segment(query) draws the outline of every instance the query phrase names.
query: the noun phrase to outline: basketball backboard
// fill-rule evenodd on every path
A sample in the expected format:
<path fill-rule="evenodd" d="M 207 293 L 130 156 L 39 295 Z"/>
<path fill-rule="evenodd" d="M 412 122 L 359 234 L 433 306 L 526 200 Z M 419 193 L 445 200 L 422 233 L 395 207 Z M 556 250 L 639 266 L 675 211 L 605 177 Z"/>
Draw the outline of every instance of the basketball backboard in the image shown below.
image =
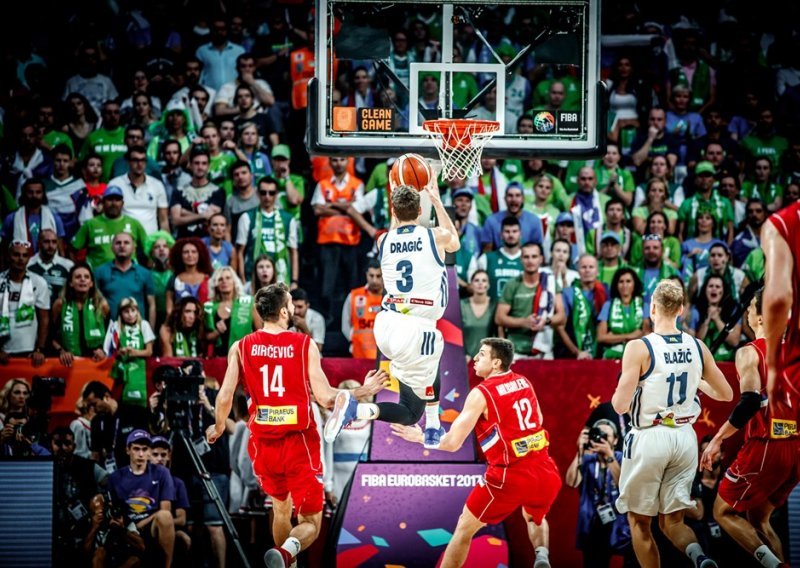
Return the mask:
<path fill-rule="evenodd" d="M 474 118 L 500 122 L 500 130 L 483 150 L 486 157 L 519 157 L 568 158 L 593 157 L 603 152 L 605 128 L 603 87 L 599 75 L 599 0 L 492 0 L 491 5 L 478 0 L 431 1 L 316 0 L 316 78 L 310 82 L 307 144 L 312 154 L 388 157 L 411 151 L 434 157 L 437 150 L 422 127 L 423 120 L 443 118 Z"/>

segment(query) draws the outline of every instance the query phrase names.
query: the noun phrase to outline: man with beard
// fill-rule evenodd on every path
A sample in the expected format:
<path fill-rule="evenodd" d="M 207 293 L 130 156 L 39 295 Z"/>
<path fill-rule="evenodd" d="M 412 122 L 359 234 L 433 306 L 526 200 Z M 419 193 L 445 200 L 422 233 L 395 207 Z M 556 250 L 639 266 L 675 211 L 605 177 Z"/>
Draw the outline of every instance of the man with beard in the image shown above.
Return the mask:
<path fill-rule="evenodd" d="M 51 304 L 59 297 L 61 290 L 65 284 L 68 274 L 74 263 L 70 260 L 61 256 L 58 250 L 59 240 L 55 230 L 51 229 L 42 229 L 39 234 L 39 252 L 29 260 L 28 267 L 29 271 L 42 277 L 47 282 L 50 292 Z"/>
<path fill-rule="evenodd" d="M 478 268 L 488 272 L 490 284 L 488 294 L 494 300 L 499 299 L 506 283 L 522 273 L 521 252 L 521 233 L 519 220 L 514 216 L 503 219 L 501 232 L 503 243 L 501 248 L 484 254 L 478 258 Z"/>
<path fill-rule="evenodd" d="M 785 154 L 789 146 L 787 139 L 777 134 L 774 124 L 774 113 L 770 107 L 764 106 L 759 112 L 756 125 L 751 133 L 742 140 L 741 145 L 747 163 L 754 163 L 757 158 L 765 157 L 770 160 L 773 171 L 779 174 L 781 157 Z"/>
<path fill-rule="evenodd" d="M 643 298 L 645 306 L 649 303 L 653 293 L 658 283 L 664 279 L 679 275 L 677 270 L 663 261 L 663 243 L 660 236 L 656 234 L 649 234 L 644 236 L 643 251 L 644 266 L 636 269 L 644 287 Z"/>
<path fill-rule="evenodd" d="M 760 247 L 760 241 L 761 229 L 767 217 L 767 211 L 765 203 L 759 199 L 754 198 L 748 200 L 745 212 L 745 222 L 740 232 L 735 237 L 731 247 L 731 251 L 734 265 L 740 268 L 750 252 Z"/>
<path fill-rule="evenodd" d="M 63 223 L 59 214 L 45 204 L 47 200 L 43 180 L 36 178 L 30 178 L 23 183 L 20 201 L 20 207 L 17 211 L 6 216 L 2 229 L 2 237 L 3 241 L 20 240 L 30 241 L 33 245 L 33 253 L 37 252 L 40 232 L 46 229 L 54 230 L 59 238 L 63 238 L 65 234 Z"/>
<path fill-rule="evenodd" d="M 541 221 L 537 215 L 523 210 L 524 199 L 522 185 L 516 182 L 512 182 L 507 186 L 504 198 L 507 210 L 495 213 L 488 217 L 484 224 L 482 241 L 485 251 L 498 249 L 503 246 L 502 231 L 502 224 L 504 219 L 509 216 L 515 217 L 519 222 L 521 234 L 520 241 L 525 242 L 534 242 L 542 244 L 543 236 Z"/>

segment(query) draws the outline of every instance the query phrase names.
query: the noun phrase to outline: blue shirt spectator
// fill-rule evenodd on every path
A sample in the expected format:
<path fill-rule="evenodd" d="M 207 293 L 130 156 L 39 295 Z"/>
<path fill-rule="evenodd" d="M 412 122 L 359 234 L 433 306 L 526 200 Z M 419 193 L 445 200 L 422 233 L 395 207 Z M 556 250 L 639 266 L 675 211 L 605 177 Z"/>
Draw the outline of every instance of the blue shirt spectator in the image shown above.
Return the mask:
<path fill-rule="evenodd" d="M 116 319 L 118 315 L 118 307 L 122 299 L 129 297 L 134 297 L 140 307 L 148 306 L 148 298 L 155 298 L 155 286 L 151 271 L 133 262 L 124 270 L 119 267 L 116 260 L 102 265 L 95 270 L 95 281 L 101 292 L 108 302 L 111 310 L 111 319 Z"/>

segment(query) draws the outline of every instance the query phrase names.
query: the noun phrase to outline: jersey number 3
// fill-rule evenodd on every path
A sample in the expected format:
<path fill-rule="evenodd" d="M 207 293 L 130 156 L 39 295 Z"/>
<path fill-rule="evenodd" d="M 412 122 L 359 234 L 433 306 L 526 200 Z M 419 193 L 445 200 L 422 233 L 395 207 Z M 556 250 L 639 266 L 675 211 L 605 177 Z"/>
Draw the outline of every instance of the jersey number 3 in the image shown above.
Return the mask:
<path fill-rule="evenodd" d="M 521 431 L 536 429 L 536 423 L 531 421 L 531 416 L 533 413 L 533 409 L 530 400 L 526 398 L 523 398 L 514 402 L 513 406 L 517 415 L 519 423 L 519 427 Z"/>
<path fill-rule="evenodd" d="M 413 279 L 412 274 L 413 268 L 412 261 L 404 260 L 399 262 L 396 267 L 396 270 L 401 273 L 402 279 L 396 281 L 398 290 L 403 293 L 407 293 L 411 291 L 413 287 Z"/>
<path fill-rule="evenodd" d="M 285 390 L 283 383 L 283 370 L 281 364 L 274 367 L 271 378 L 269 375 L 269 365 L 263 365 L 260 369 L 262 376 L 263 391 L 265 397 L 275 396 L 279 397 L 283 397 Z"/>
<path fill-rule="evenodd" d="M 670 374 L 666 379 L 667 383 L 669 384 L 669 388 L 667 402 L 667 407 L 672 407 L 674 403 L 674 393 L 676 382 L 679 384 L 679 397 L 677 403 L 678 405 L 683 404 L 686 400 L 686 395 L 688 379 L 688 373 L 684 372 L 676 376 L 675 373 Z"/>

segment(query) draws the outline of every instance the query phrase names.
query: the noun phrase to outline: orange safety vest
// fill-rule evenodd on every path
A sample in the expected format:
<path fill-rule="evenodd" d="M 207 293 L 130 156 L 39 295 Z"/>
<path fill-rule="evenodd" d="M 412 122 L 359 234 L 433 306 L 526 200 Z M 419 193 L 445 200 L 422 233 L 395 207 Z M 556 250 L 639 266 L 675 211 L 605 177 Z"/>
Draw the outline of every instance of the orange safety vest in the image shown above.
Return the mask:
<path fill-rule="evenodd" d="M 351 290 L 351 300 L 350 304 L 352 332 L 351 337 L 353 358 L 362 358 L 373 359 L 377 358 L 377 347 L 373 332 L 374 321 L 376 316 L 381 310 L 381 305 L 383 294 L 374 294 L 369 292 L 366 286 Z"/>
<path fill-rule="evenodd" d="M 290 52 L 290 72 L 293 83 L 292 92 L 292 107 L 295 109 L 303 109 L 307 107 L 307 85 L 310 79 L 314 77 L 316 64 L 314 51 L 306 47 Z"/>
<path fill-rule="evenodd" d="M 333 171 L 330 165 L 330 161 L 328 157 L 324 156 L 311 157 L 312 177 L 316 183 L 326 179 L 331 179 L 334 175 Z M 352 176 L 356 177 L 355 164 L 355 159 L 349 156 L 347 164 L 347 173 Z"/>
<path fill-rule="evenodd" d="M 351 246 L 355 246 L 359 244 L 362 232 L 353 220 L 346 215 L 323 216 L 318 218 L 318 233 L 317 240 L 318 244 L 341 244 Z M 340 188 L 333 182 L 333 178 L 320 181 L 319 186 L 326 203 L 349 202 L 354 202 L 356 190 L 362 185 L 362 181 L 353 176 L 347 175 L 344 185 Z"/>

